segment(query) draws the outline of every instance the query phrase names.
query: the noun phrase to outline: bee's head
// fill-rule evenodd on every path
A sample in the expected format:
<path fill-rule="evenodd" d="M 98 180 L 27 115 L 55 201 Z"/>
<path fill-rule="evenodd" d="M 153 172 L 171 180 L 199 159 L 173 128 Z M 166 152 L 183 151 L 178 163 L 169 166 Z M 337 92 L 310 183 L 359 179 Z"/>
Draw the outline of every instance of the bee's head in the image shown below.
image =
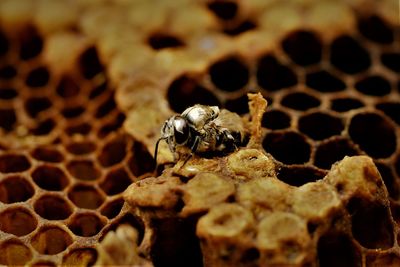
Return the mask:
<path fill-rule="evenodd" d="M 173 142 L 177 144 L 177 145 L 181 145 L 185 144 L 189 137 L 189 126 L 187 121 L 183 117 L 179 115 L 175 115 L 169 119 L 165 122 L 162 128 L 161 133 L 162 138 L 167 140 L 167 142 Z"/>

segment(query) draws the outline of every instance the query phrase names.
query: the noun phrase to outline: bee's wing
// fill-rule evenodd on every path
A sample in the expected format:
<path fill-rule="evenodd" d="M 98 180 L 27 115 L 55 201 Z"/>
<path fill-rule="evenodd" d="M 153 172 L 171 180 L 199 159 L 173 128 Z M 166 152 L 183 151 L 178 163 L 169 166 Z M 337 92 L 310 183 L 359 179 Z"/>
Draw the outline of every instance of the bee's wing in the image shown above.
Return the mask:
<path fill-rule="evenodd" d="M 214 122 L 219 128 L 223 128 L 227 129 L 232 132 L 236 132 L 241 133 L 242 137 L 244 134 L 244 126 L 242 118 L 237 114 L 229 111 L 225 109 L 222 109 L 219 115 L 214 121 Z"/>

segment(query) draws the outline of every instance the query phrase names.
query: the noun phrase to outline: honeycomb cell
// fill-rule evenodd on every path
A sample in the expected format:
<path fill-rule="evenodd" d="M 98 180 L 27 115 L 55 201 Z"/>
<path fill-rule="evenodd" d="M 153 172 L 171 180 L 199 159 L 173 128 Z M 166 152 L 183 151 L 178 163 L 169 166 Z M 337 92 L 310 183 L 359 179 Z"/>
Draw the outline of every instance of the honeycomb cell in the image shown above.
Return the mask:
<path fill-rule="evenodd" d="M 359 100 L 352 98 L 347 97 L 345 98 L 336 98 L 331 100 L 331 109 L 338 112 L 345 112 L 351 110 L 360 108 L 364 106 L 364 104 Z"/>
<path fill-rule="evenodd" d="M 256 23 L 248 19 L 243 21 L 234 27 L 224 27 L 226 28 L 222 31 L 226 34 L 232 36 L 236 36 L 241 34 L 247 31 L 249 31 L 256 28 L 257 27 Z"/>
<path fill-rule="evenodd" d="M 118 136 L 104 145 L 98 158 L 98 159 L 100 163 L 103 167 L 108 167 L 116 164 L 120 162 L 125 158 L 127 151 L 127 141 L 128 141 L 126 136 Z"/>
<path fill-rule="evenodd" d="M 10 100 L 16 98 L 18 95 L 18 91 L 12 88 L 0 88 L 0 99 L 6 100 Z"/>
<path fill-rule="evenodd" d="M 118 113 L 116 117 L 115 118 L 111 120 L 111 122 L 104 125 L 98 130 L 98 136 L 99 138 L 103 138 L 107 136 L 109 134 L 119 129 L 122 125 L 125 119 L 125 115 L 122 113 Z"/>
<path fill-rule="evenodd" d="M 264 55 L 259 61 L 257 67 L 257 80 L 259 85 L 263 88 L 270 91 L 275 91 L 284 88 L 293 86 L 297 84 L 297 78 L 294 72 L 288 67 L 282 64 L 272 55 Z"/>
<path fill-rule="evenodd" d="M 356 247 L 353 244 L 352 240 L 346 234 L 338 232 L 332 232 L 324 235 L 319 239 L 317 247 L 318 255 L 319 266 L 324 267 L 332 267 L 341 266 L 346 267 L 361 266 L 361 261 L 362 261 L 360 253 Z"/>
<path fill-rule="evenodd" d="M 72 206 L 62 197 L 57 195 L 51 194 L 53 195 L 45 195 L 36 200 L 34 204 L 34 211 L 38 214 L 43 218 L 50 220 L 63 220 L 67 218 L 71 215 L 72 211 Z"/>
<path fill-rule="evenodd" d="M 346 84 L 341 80 L 337 77 L 325 70 L 321 70 L 321 71 L 312 72 L 307 74 L 306 77 L 306 84 L 307 86 L 316 90 L 323 93 L 326 93 L 342 91 L 346 88 Z"/>
<path fill-rule="evenodd" d="M 13 108 L 0 108 L 0 129 L 2 129 L 8 132 L 12 130 L 13 130 L 15 124 L 17 120 L 16 114 Z"/>
<path fill-rule="evenodd" d="M 385 21 L 379 17 L 374 15 L 375 16 L 372 16 L 360 19 L 359 22 L 358 26 L 359 30 L 363 36 L 374 42 L 382 44 L 389 44 L 393 42 L 394 40 L 394 32 L 390 27 Z"/>
<path fill-rule="evenodd" d="M 69 229 L 75 234 L 79 236 L 88 237 L 93 236 L 99 233 L 104 226 L 105 225 L 105 221 L 101 219 L 94 213 L 86 213 L 82 214 L 78 214 L 71 218 L 70 222 L 68 225 Z"/>
<path fill-rule="evenodd" d="M 248 83 L 249 79 L 249 71 L 246 65 L 239 59 L 233 56 L 227 58 L 219 60 L 210 66 L 209 70 L 210 77 L 215 86 L 222 90 L 226 91 L 231 92 L 238 90 L 244 87 Z"/>
<path fill-rule="evenodd" d="M 78 207 L 80 208 L 91 209 L 95 209 L 99 207 L 104 201 L 104 197 L 97 189 L 92 186 L 88 185 L 77 185 L 72 188 L 68 194 L 69 199 Z"/>
<path fill-rule="evenodd" d="M 73 107 L 66 107 L 61 110 L 61 113 L 64 118 L 68 119 L 72 119 L 80 116 L 84 113 L 86 109 L 84 107 L 80 106 L 77 106 Z"/>
<path fill-rule="evenodd" d="M 0 183 L 0 201 L 4 203 L 11 203 L 22 202 L 27 200 L 31 198 L 34 194 L 34 190 L 31 184 L 24 178 L 20 176 L 10 176 L 3 179 Z"/>
<path fill-rule="evenodd" d="M 54 255 L 59 253 L 67 249 L 71 245 L 73 241 L 71 236 L 68 232 L 61 228 L 57 226 L 46 226 L 41 228 L 37 234 L 32 238 L 31 243 L 35 250 L 41 254 L 50 255 Z"/>
<path fill-rule="evenodd" d="M 381 61 L 384 66 L 393 71 L 399 73 L 400 71 L 400 53 L 392 52 L 386 52 L 388 53 L 383 53 L 381 56 Z"/>
<path fill-rule="evenodd" d="M 168 101 L 171 108 L 176 112 L 180 113 L 184 111 L 187 107 L 192 106 L 196 104 L 211 105 L 211 106 L 215 105 L 220 106 L 220 102 L 212 92 L 208 90 L 204 87 L 198 84 L 198 82 L 191 78 L 187 76 L 181 76 L 172 82 L 168 89 L 167 96 Z"/>
<path fill-rule="evenodd" d="M 97 257 L 98 254 L 96 249 L 92 248 L 82 248 L 78 249 L 75 249 L 70 251 L 63 257 L 62 264 L 64 266 L 92 266 L 95 264 Z"/>
<path fill-rule="evenodd" d="M 101 103 L 98 107 L 95 113 L 95 117 L 98 119 L 102 118 L 109 114 L 111 112 L 116 108 L 116 104 L 114 98 L 114 94 L 110 94 L 106 99 L 106 100 Z"/>
<path fill-rule="evenodd" d="M 268 111 L 264 113 L 262 120 L 262 125 L 263 127 L 276 130 L 277 129 L 284 129 L 290 127 L 291 117 L 286 113 L 280 110 L 268 110 Z"/>
<path fill-rule="evenodd" d="M 233 1 L 210 1 L 207 5 L 208 8 L 219 18 L 223 20 L 230 20 L 234 19 L 238 11 L 238 6 L 236 5 L 238 4 Z"/>
<path fill-rule="evenodd" d="M 18 236 L 23 236 L 28 234 L 35 230 L 37 226 L 37 221 L 35 217 L 28 209 L 21 207 L 13 207 L 5 210 L 0 213 L 0 230 L 4 232 L 12 234 Z"/>
<path fill-rule="evenodd" d="M 397 181 L 390 167 L 382 163 L 378 163 L 376 162 L 375 164 L 378 169 L 388 191 L 389 195 L 393 199 L 398 199 L 398 198 L 400 194 L 400 186 Z"/>
<path fill-rule="evenodd" d="M 49 147 L 36 147 L 31 153 L 32 157 L 40 161 L 48 162 L 52 163 L 56 163 L 61 162 L 64 160 L 64 157 L 57 149 Z"/>
<path fill-rule="evenodd" d="M 37 123 L 39 124 L 34 128 L 29 131 L 34 135 L 40 136 L 47 135 L 55 128 L 56 124 L 53 119 L 49 118 L 44 120 Z"/>
<path fill-rule="evenodd" d="M 309 161 L 311 149 L 310 146 L 303 136 L 295 132 L 290 131 L 286 132 L 274 132 L 267 134 L 263 141 L 263 147 L 267 153 L 269 153 L 277 160 L 282 162 L 286 164 L 301 164 Z"/>
<path fill-rule="evenodd" d="M 39 261 L 32 263 L 31 266 L 34 267 L 53 267 L 57 266 L 56 264 L 50 261 Z"/>
<path fill-rule="evenodd" d="M 391 86 L 389 82 L 383 77 L 378 75 L 374 75 L 366 77 L 360 80 L 355 84 L 355 88 L 360 92 L 367 95 L 376 96 L 383 96 L 389 94 L 391 90 Z"/>
<path fill-rule="evenodd" d="M 2 56 L 6 54 L 8 52 L 9 48 L 9 42 L 6 36 L 3 32 L 0 31 L 0 56 Z"/>
<path fill-rule="evenodd" d="M 133 153 L 133 155 L 129 158 L 128 162 L 128 166 L 131 173 L 137 177 L 138 177 L 146 173 L 152 172 L 153 171 L 155 167 L 155 163 L 153 158 L 149 153 L 146 147 L 142 144 L 138 142 L 134 142 L 132 149 Z"/>
<path fill-rule="evenodd" d="M 68 179 L 65 174 L 64 171 L 59 168 L 55 166 L 49 165 L 41 165 L 34 170 L 32 174 L 33 181 L 40 187 L 43 189 L 53 191 L 60 191 L 64 189 L 69 183 Z"/>
<path fill-rule="evenodd" d="M 8 173 L 21 172 L 28 170 L 31 166 L 31 165 L 27 157 L 23 155 L 19 154 L 2 154 L 4 155 L 0 155 L 0 172 L 4 173 Z"/>
<path fill-rule="evenodd" d="M 96 48 L 92 47 L 90 47 L 84 51 L 80 56 L 79 60 L 79 64 L 80 70 L 84 78 L 89 79 L 91 79 L 103 71 L 103 67 L 98 57 L 98 54 Z"/>
<path fill-rule="evenodd" d="M 45 86 L 49 82 L 50 76 L 50 74 L 47 68 L 42 66 L 40 67 L 38 67 L 30 71 L 27 76 L 25 82 L 27 86 L 35 88 L 37 87 L 41 87 Z"/>
<path fill-rule="evenodd" d="M 17 74 L 17 70 L 11 65 L 6 65 L 0 68 L 0 79 L 8 80 L 14 78 Z"/>
<path fill-rule="evenodd" d="M 372 266 L 376 267 L 381 266 L 400 266 L 400 260 L 399 256 L 394 253 L 387 253 L 383 254 L 377 254 L 367 255 L 366 258 L 366 266 Z"/>
<path fill-rule="evenodd" d="M 104 81 L 100 83 L 95 85 L 91 90 L 89 94 L 89 99 L 94 99 L 101 95 L 105 92 L 107 91 L 108 87 L 107 81 L 105 79 Z"/>
<path fill-rule="evenodd" d="M 105 180 L 101 182 L 100 186 L 104 192 L 108 195 L 114 195 L 123 192 L 132 182 L 128 174 L 123 168 L 119 168 L 111 171 L 106 175 Z"/>
<path fill-rule="evenodd" d="M 33 118 L 37 117 L 37 115 L 41 112 L 46 110 L 50 108 L 52 105 L 51 101 L 48 98 L 44 97 L 30 97 L 32 98 L 28 98 L 25 102 L 25 109 L 28 115 Z"/>
<path fill-rule="evenodd" d="M 320 101 L 316 98 L 313 96 L 306 93 L 298 92 L 294 92 L 289 94 L 288 94 L 282 98 L 281 103 L 283 106 L 296 110 L 304 111 L 312 108 L 317 107 L 320 105 Z"/>
<path fill-rule="evenodd" d="M 73 97 L 78 95 L 80 91 L 80 88 L 76 82 L 71 77 L 67 76 L 63 76 L 59 82 L 56 88 L 56 93 L 60 96 L 64 98 L 68 98 Z"/>
<path fill-rule="evenodd" d="M 318 112 L 305 115 L 300 118 L 298 123 L 298 127 L 300 131 L 315 140 L 322 140 L 335 135 L 340 135 L 344 127 L 343 123 L 341 119 L 329 114 Z"/>
<path fill-rule="evenodd" d="M 82 155 L 89 154 L 95 151 L 96 149 L 96 144 L 90 141 L 80 141 L 78 142 L 73 142 L 67 145 L 66 148 L 68 151 L 69 152 L 75 155 Z"/>
<path fill-rule="evenodd" d="M 117 216 L 120 212 L 123 206 L 124 202 L 125 201 L 121 198 L 118 198 L 108 203 L 102 207 L 100 211 L 102 215 L 108 217 L 106 218 L 111 219 Z"/>
<path fill-rule="evenodd" d="M 87 181 L 95 180 L 99 178 L 100 174 L 100 172 L 97 168 L 93 163 L 92 161 L 88 160 L 73 160 L 67 164 L 67 169 L 70 173 L 73 176 L 77 179 Z"/>
<path fill-rule="evenodd" d="M 122 225 L 129 225 L 135 229 L 137 230 L 138 236 L 137 241 L 137 245 L 141 244 L 143 240 L 144 236 L 144 224 L 142 220 L 138 217 L 130 213 L 126 213 L 111 224 L 107 229 L 102 236 L 100 240 L 105 237 L 106 233 L 110 231 L 116 231 L 117 228 Z"/>
<path fill-rule="evenodd" d="M 368 52 L 360 43 L 350 36 L 345 35 L 337 38 L 332 42 L 331 47 L 330 61 L 335 67 L 344 72 L 350 74 L 354 74 L 368 69 L 371 64 L 371 60 Z"/>
<path fill-rule="evenodd" d="M 399 125 L 400 125 L 400 102 L 384 102 L 376 105 L 376 108 L 382 111 L 395 122 Z"/>
<path fill-rule="evenodd" d="M 305 66 L 317 63 L 321 60 L 322 52 L 322 46 L 321 42 L 313 32 L 306 31 L 300 30 L 301 31 L 296 31 L 290 34 L 282 40 L 281 45 L 283 49 L 294 62 L 299 65 Z"/>
<path fill-rule="evenodd" d="M 21 39 L 19 55 L 22 60 L 28 60 L 34 58 L 40 54 L 43 48 L 43 41 L 41 36 L 37 33 L 36 29 L 34 29 L 29 27 L 20 35 Z"/>
<path fill-rule="evenodd" d="M 32 258 L 33 257 L 32 252 L 29 248 L 20 241 L 16 239 L 10 239 L 0 244 L 0 251 L 3 253 L 0 253 L 0 264 L 6 265 L 9 266 L 22 266 L 28 263 Z"/>
<path fill-rule="evenodd" d="M 167 48 L 176 48 L 185 46 L 185 43 L 177 36 L 176 36 L 169 34 L 160 32 L 156 32 L 149 36 L 147 40 L 148 44 L 155 50 L 159 50 Z"/>
<path fill-rule="evenodd" d="M 83 135 L 87 135 L 89 134 L 91 130 L 91 126 L 89 123 L 83 122 L 84 123 L 75 124 L 77 125 L 72 125 L 68 126 L 65 130 L 68 135 L 72 136 L 78 134 Z"/>
<path fill-rule="evenodd" d="M 352 198 L 347 205 L 347 209 L 351 215 L 352 223 L 352 232 L 354 237 L 363 247 L 373 249 L 388 249 L 392 247 L 394 242 L 393 227 L 389 212 L 389 208 L 379 203 L 369 201 L 365 199 L 357 198 Z"/>
<path fill-rule="evenodd" d="M 318 181 L 324 177 L 326 173 L 313 167 L 303 166 L 291 166 L 287 167 L 285 166 L 280 169 L 278 173 L 277 172 L 278 179 L 290 185 L 295 186 L 301 186 L 307 183 Z"/>
<path fill-rule="evenodd" d="M 325 142 L 318 145 L 315 153 L 315 157 L 314 164 L 318 167 L 324 169 L 331 169 L 332 164 L 342 159 L 346 156 L 353 156 L 359 154 L 355 146 L 352 142 L 345 138 L 339 138 L 337 139 L 330 140 L 327 142 Z"/>
<path fill-rule="evenodd" d="M 227 100 L 225 103 L 225 108 L 233 112 L 235 112 L 242 115 L 248 113 L 249 111 L 248 103 L 248 99 L 247 95 L 243 95 L 238 98 L 230 100 Z"/>
<path fill-rule="evenodd" d="M 359 113 L 353 117 L 350 123 L 349 130 L 349 134 L 352 140 L 363 150 L 369 155 L 375 158 L 384 158 L 388 157 L 393 154 L 396 148 L 396 139 L 395 130 L 388 120 L 381 116 L 377 114 L 373 113 Z"/>

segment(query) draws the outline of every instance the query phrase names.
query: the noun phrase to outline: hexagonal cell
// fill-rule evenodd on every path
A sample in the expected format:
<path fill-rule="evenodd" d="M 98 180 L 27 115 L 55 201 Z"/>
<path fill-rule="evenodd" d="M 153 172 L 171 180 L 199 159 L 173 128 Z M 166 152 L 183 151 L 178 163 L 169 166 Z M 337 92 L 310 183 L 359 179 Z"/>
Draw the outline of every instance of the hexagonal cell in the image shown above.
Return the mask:
<path fill-rule="evenodd" d="M 290 185 L 295 186 L 301 186 L 307 183 L 314 182 L 319 180 L 323 178 L 326 174 L 326 173 L 313 167 L 301 166 L 291 166 L 287 167 L 285 166 L 281 168 L 280 169 L 278 173 L 277 172 L 278 179 Z"/>
<path fill-rule="evenodd" d="M 34 190 L 31 184 L 24 178 L 20 176 L 10 176 L 0 181 L 0 201 L 4 203 L 12 203 L 26 201 L 34 195 Z"/>
<path fill-rule="evenodd" d="M 71 236 L 68 232 L 61 228 L 57 226 L 46 226 L 41 228 L 37 234 L 32 238 L 31 243 L 35 250 L 41 254 L 52 255 L 58 254 L 68 248 L 68 246 L 72 244 L 73 240 Z"/>
<path fill-rule="evenodd" d="M 20 49 L 19 54 L 21 59 L 24 60 L 28 60 L 33 58 L 39 55 L 41 52 L 43 48 L 43 41 L 41 36 L 39 35 L 37 30 L 31 27 L 27 27 L 20 35 Z"/>
<path fill-rule="evenodd" d="M 21 207 L 12 207 L 5 210 L 0 213 L 0 230 L 7 233 L 13 234 L 17 236 L 23 236 L 28 234 L 35 230 L 37 226 L 37 221 L 35 217 L 31 212 L 31 211 L 25 208 Z"/>
<path fill-rule="evenodd" d="M 331 169 L 332 164 L 342 159 L 346 156 L 351 156 L 358 155 L 359 153 L 355 146 L 351 141 L 346 138 L 338 138 L 319 144 L 317 147 L 315 154 L 314 164 L 318 167 L 324 169 Z"/>
<path fill-rule="evenodd" d="M 32 252 L 29 247 L 25 245 L 20 241 L 16 239 L 10 239 L 0 244 L 0 251 L 3 253 L 0 253 L 0 264 L 1 264 L 9 266 L 15 265 L 22 266 L 28 263 L 32 258 L 33 257 Z"/>
<path fill-rule="evenodd" d="M 5 173 L 22 172 L 28 170 L 31 166 L 31 165 L 27 157 L 23 155 L 19 154 L 2 154 L 4 155 L 0 155 L 0 172 Z"/>
<path fill-rule="evenodd" d="M 138 233 L 137 244 L 138 246 L 143 241 L 144 235 L 144 224 L 140 217 L 134 215 L 130 213 L 126 213 L 121 217 L 111 223 L 103 233 L 100 239 L 100 241 L 104 238 L 109 231 L 115 231 L 119 226 L 124 225 L 129 225 L 135 229 L 136 229 Z M 166 219 L 167 222 L 170 219 Z M 180 222 L 182 221 L 181 219 Z"/>
<path fill-rule="evenodd" d="M 1 31 L 0 32 L 0 56 L 2 56 L 6 54 L 8 52 L 9 48 L 9 42 L 6 35 Z"/>
<path fill-rule="evenodd" d="M 7 132 L 12 131 L 17 120 L 17 117 L 15 112 L 14 109 L 10 108 L 0 108 L 0 128 Z"/>
<path fill-rule="evenodd" d="M 394 40 L 394 32 L 386 22 L 378 16 L 374 15 L 372 16 L 363 18 L 359 20 L 358 28 L 362 35 L 372 41 L 377 43 L 384 44 L 391 44 Z"/>
<path fill-rule="evenodd" d="M 391 168 L 387 165 L 382 163 L 376 162 L 374 163 L 377 167 L 383 180 L 388 191 L 389 195 L 392 199 L 398 199 L 398 198 L 400 194 L 400 186 Z"/>
<path fill-rule="evenodd" d="M 233 112 L 235 112 L 241 115 L 245 114 L 249 112 L 248 102 L 248 98 L 246 94 L 234 99 L 228 100 L 225 103 L 225 108 Z"/>
<path fill-rule="evenodd" d="M 281 45 L 283 49 L 288 55 L 296 64 L 304 66 L 313 64 L 317 63 L 321 60 L 322 52 L 322 46 L 321 42 L 313 32 L 300 30 L 291 33 L 286 37 L 282 40 Z"/>
<path fill-rule="evenodd" d="M 106 218 L 111 219 L 117 216 L 120 212 L 123 206 L 124 202 L 123 198 L 118 198 L 114 200 L 105 204 L 101 209 L 101 211 L 100 211 L 102 215 L 108 217 Z"/>
<path fill-rule="evenodd" d="M 392 52 L 386 52 L 388 53 L 383 53 L 381 56 L 381 63 L 389 69 L 397 73 L 399 73 L 400 71 L 400 53 Z"/>
<path fill-rule="evenodd" d="M 94 84 L 92 89 L 91 90 L 89 94 L 89 99 L 93 99 L 101 95 L 107 91 L 108 87 L 107 79 L 106 81 L 105 78 L 102 82 Z"/>
<path fill-rule="evenodd" d="M 63 76 L 59 82 L 56 88 L 56 91 L 58 95 L 64 98 L 68 98 L 73 97 L 78 95 L 80 91 L 80 87 L 79 86 L 75 81 L 75 80 L 68 76 Z"/>
<path fill-rule="evenodd" d="M 245 32 L 255 29 L 257 26 L 257 25 L 254 21 L 247 19 L 245 19 L 239 23 L 232 26 L 229 23 L 224 26 L 223 32 L 228 35 L 233 36 L 239 35 Z"/>
<path fill-rule="evenodd" d="M 56 148 L 48 147 L 36 147 L 31 153 L 32 157 L 38 160 L 46 162 L 57 163 L 63 161 L 64 157 L 63 156 Z"/>
<path fill-rule="evenodd" d="M 12 88 L 0 88 L 0 99 L 6 100 L 10 100 L 17 97 L 18 95 L 18 91 L 16 89 Z"/>
<path fill-rule="evenodd" d="M 86 185 L 77 185 L 72 188 L 68 194 L 69 199 L 79 208 L 94 209 L 98 208 L 104 201 L 104 197 L 97 189 L 92 186 Z"/>
<path fill-rule="evenodd" d="M 48 98 L 44 97 L 30 97 L 32 98 L 28 98 L 25 102 L 25 109 L 27 113 L 30 117 L 34 118 L 41 112 L 46 110 L 50 108 L 52 104 L 50 100 Z"/>
<path fill-rule="evenodd" d="M 38 167 L 33 171 L 32 176 L 33 180 L 37 185 L 43 189 L 53 191 L 60 191 L 64 189 L 69 183 L 68 179 L 65 174 L 64 171 L 59 168 L 55 166 L 49 165 L 43 165 Z"/>
<path fill-rule="evenodd" d="M 198 84 L 196 80 L 188 76 L 184 75 L 179 77 L 172 82 L 168 89 L 167 94 L 167 98 L 169 102 L 170 107 L 175 111 L 179 113 L 183 112 L 187 107 L 192 106 L 196 104 L 213 105 L 220 106 L 220 102 L 212 92 L 208 90 L 204 87 Z"/>
<path fill-rule="evenodd" d="M 325 93 L 335 92 L 342 91 L 346 88 L 346 84 L 341 80 L 337 77 L 325 70 L 321 70 L 321 71 L 312 72 L 307 74 L 306 77 L 306 85 L 311 88 L 320 92 Z"/>
<path fill-rule="evenodd" d="M 345 35 L 337 38 L 332 42 L 331 47 L 330 61 L 335 67 L 344 72 L 350 74 L 354 74 L 368 69 L 371 64 L 370 56 L 368 52 L 360 43 L 350 36 Z"/>
<path fill-rule="evenodd" d="M 102 166 L 107 167 L 114 165 L 120 162 L 125 158 L 127 151 L 128 137 L 126 136 L 117 136 L 117 137 L 113 139 L 104 145 L 98 158 L 99 161 Z"/>
<path fill-rule="evenodd" d="M 230 92 L 234 91 L 239 90 L 245 86 L 248 82 L 249 78 L 249 71 L 246 65 L 242 63 L 240 59 L 234 56 L 230 56 L 230 57 L 222 59 L 216 62 L 210 66 L 209 70 L 210 77 L 215 86 L 220 89 L 226 91 Z"/>
<path fill-rule="evenodd" d="M 97 51 L 95 47 L 90 47 L 84 51 L 81 55 L 79 59 L 79 64 L 80 70 L 84 78 L 89 79 L 91 79 L 103 71 L 103 66 L 102 66 L 100 61 L 99 60 Z"/>
<path fill-rule="evenodd" d="M 98 136 L 99 138 L 103 138 L 107 136 L 109 134 L 116 131 L 117 130 L 121 127 L 125 119 L 125 115 L 123 113 L 119 113 L 110 121 L 112 122 L 103 125 L 98 131 Z"/>
<path fill-rule="evenodd" d="M 70 173 L 73 176 L 77 179 L 87 181 L 89 181 L 98 179 L 101 173 L 100 172 L 91 160 L 73 160 L 67 164 L 67 169 Z"/>
<path fill-rule="evenodd" d="M 37 136 L 43 135 L 47 135 L 55 128 L 56 124 L 54 120 L 50 118 L 46 119 L 45 119 L 39 122 L 38 123 L 36 127 L 32 129 L 30 129 L 30 132 L 34 135 L 39 135 Z"/>
<path fill-rule="evenodd" d="M 128 161 L 128 166 L 131 173 L 137 177 L 138 177 L 146 173 L 152 172 L 153 171 L 155 167 L 155 163 L 153 158 L 149 153 L 146 147 L 142 144 L 138 142 L 134 142 L 132 149 L 133 154 Z"/>
<path fill-rule="evenodd" d="M 62 264 L 64 266 L 92 266 L 96 262 L 97 256 L 97 250 L 93 248 L 82 248 L 80 249 L 75 249 L 70 251 L 63 257 Z"/>
<path fill-rule="evenodd" d="M 80 106 L 76 106 L 72 107 L 66 107 L 61 110 L 61 113 L 64 118 L 68 119 L 72 119 L 80 116 L 84 113 L 86 109 L 84 107 Z"/>
<path fill-rule="evenodd" d="M 376 105 L 376 108 L 382 111 L 394 121 L 398 124 L 400 125 L 400 103 L 398 102 L 384 102 Z"/>
<path fill-rule="evenodd" d="M 268 111 L 264 113 L 262 120 L 262 125 L 263 127 L 276 130 L 277 129 L 284 129 L 290 127 L 291 117 L 286 113 L 280 110 L 268 110 Z"/>
<path fill-rule="evenodd" d="M 238 10 L 238 4 L 232 1 L 211 1 L 207 3 L 207 7 L 219 18 L 223 20 L 230 20 L 234 19 L 236 15 Z"/>
<path fill-rule="evenodd" d="M 51 194 L 53 195 L 45 195 L 36 200 L 34 204 L 34 211 L 38 214 L 43 218 L 50 220 L 63 220 L 67 218 L 71 215 L 72 211 L 72 206 L 62 197 L 57 195 Z"/>
<path fill-rule="evenodd" d="M 185 44 L 179 37 L 171 34 L 160 32 L 155 32 L 148 37 L 147 41 L 150 46 L 155 50 L 159 50 L 167 48 L 174 48 L 183 47 Z"/>
<path fill-rule="evenodd" d="M 263 88 L 270 91 L 275 91 L 284 88 L 293 86 L 297 84 L 297 77 L 293 71 L 288 67 L 282 64 L 277 60 L 275 56 L 271 55 L 265 55 L 258 61 L 257 68 L 257 80 L 259 85 Z"/>
<path fill-rule="evenodd" d="M 41 87 L 45 86 L 49 82 L 50 76 L 49 70 L 45 67 L 41 66 L 42 67 L 38 67 L 30 71 L 27 76 L 25 82 L 27 86 L 35 88 L 37 87 Z"/>
<path fill-rule="evenodd" d="M 335 135 L 340 135 L 344 127 L 343 123 L 341 119 L 326 113 L 317 112 L 309 114 L 300 117 L 298 124 L 298 129 L 303 133 L 307 135 L 315 140 L 322 140 Z"/>
<path fill-rule="evenodd" d="M 364 78 L 358 81 L 355 85 L 356 90 L 364 94 L 374 96 L 383 96 L 389 94 L 391 90 L 391 86 L 389 82 L 385 79 L 385 77 L 378 75 L 373 75 Z"/>
<path fill-rule="evenodd" d="M 296 110 L 304 111 L 312 108 L 317 107 L 320 105 L 320 101 L 315 97 L 306 93 L 300 92 L 294 92 L 288 94 L 282 98 L 281 103 L 283 106 Z"/>
<path fill-rule="evenodd" d="M 0 68 L 0 79 L 8 80 L 14 78 L 17 74 L 17 70 L 11 65 L 6 65 Z"/>
<path fill-rule="evenodd" d="M 395 152 L 396 146 L 396 137 L 395 130 L 391 123 L 385 118 L 375 113 L 360 113 L 352 117 L 349 128 L 349 134 L 352 140 L 363 150 L 369 155 L 375 158 L 384 158 L 388 157 Z"/>
<path fill-rule="evenodd" d="M 68 126 L 65 130 L 66 133 L 70 136 L 76 135 L 78 134 L 83 135 L 87 135 L 90 133 L 91 129 L 92 128 L 90 124 L 86 122 Z"/>
<path fill-rule="evenodd" d="M 100 186 L 107 195 L 114 195 L 123 192 L 132 182 L 128 174 L 123 168 L 119 168 L 119 169 L 112 170 L 112 171 L 108 173 L 103 182 L 101 182 Z"/>
<path fill-rule="evenodd" d="M 93 213 L 81 213 L 83 214 L 78 214 L 71 218 L 70 222 L 68 225 L 69 229 L 75 234 L 79 236 L 88 237 L 93 236 L 99 233 L 104 226 L 106 222 L 102 219 L 97 216 L 97 214 Z"/>
<path fill-rule="evenodd" d="M 96 144 L 90 141 L 80 141 L 78 142 L 74 142 L 67 145 L 66 148 L 68 151 L 69 152 L 75 155 L 82 155 L 89 154 L 95 151 L 96 149 Z"/>
<path fill-rule="evenodd" d="M 96 118 L 102 118 L 109 114 L 111 112 L 116 108 L 116 104 L 114 99 L 114 95 L 115 94 L 111 93 L 110 94 L 97 108 L 95 114 L 94 114 Z"/>
<path fill-rule="evenodd" d="M 269 153 L 277 160 L 282 162 L 286 164 L 301 164 L 309 161 L 311 150 L 310 146 L 304 137 L 300 134 L 292 131 L 286 132 L 274 132 L 267 134 L 263 141 L 263 147 L 267 153 Z"/>
<path fill-rule="evenodd" d="M 347 97 L 345 98 L 336 98 L 331 100 L 331 109 L 338 112 L 345 112 L 351 110 L 360 108 L 364 106 L 364 105 L 360 100 L 352 98 Z"/>

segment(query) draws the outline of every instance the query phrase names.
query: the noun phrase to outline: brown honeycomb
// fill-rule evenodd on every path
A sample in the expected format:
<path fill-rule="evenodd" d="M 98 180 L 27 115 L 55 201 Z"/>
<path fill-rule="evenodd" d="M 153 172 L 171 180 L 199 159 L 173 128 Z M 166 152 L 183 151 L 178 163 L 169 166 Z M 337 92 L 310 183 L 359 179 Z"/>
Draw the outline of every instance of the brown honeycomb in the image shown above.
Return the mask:
<path fill-rule="evenodd" d="M 122 264 L 106 257 L 106 248 L 95 250 L 99 242 L 116 231 L 117 243 L 133 239 L 131 230 L 116 230 L 118 225 L 128 223 L 137 230 L 139 248 L 129 243 L 133 250 L 159 266 L 255 266 L 267 263 L 288 263 L 325 266 L 366 266 L 399 265 L 398 246 L 400 155 L 398 147 L 400 133 L 399 24 L 395 1 L 244 1 L 151 1 L 3 0 L 0 4 L 0 251 L 0 265 L 90 265 L 102 259 L 108 264 Z M 170 167 L 171 157 L 166 147 L 161 147 L 160 158 L 164 174 L 156 178 L 144 178 L 154 168 L 151 155 L 162 122 L 171 114 L 197 103 L 220 106 L 248 117 L 248 92 L 260 92 L 268 101 L 268 109 L 263 115 L 260 146 L 243 149 L 227 158 L 193 160 L 186 168 Z M 368 176 L 375 183 L 358 191 L 343 186 L 349 182 L 336 184 L 338 177 L 330 179 L 335 170 L 357 170 L 357 161 L 373 174 L 359 173 L 355 185 L 363 186 Z M 363 157 L 345 161 L 330 170 L 333 164 L 344 156 L 370 155 L 380 172 L 389 195 L 390 209 L 385 189 L 371 162 Z M 227 229 L 233 231 L 228 238 L 212 231 L 212 219 L 223 215 L 234 217 L 217 220 L 222 234 Z M 127 206 L 121 193 L 133 182 L 132 188 L 142 186 Z M 305 213 L 300 206 L 330 196 L 331 200 L 309 208 L 321 214 Z M 253 156 L 258 160 L 238 169 L 235 164 Z M 254 198 L 241 200 L 247 186 Z M 252 176 L 274 178 L 264 184 Z M 256 197 L 265 193 L 272 194 L 268 201 Z M 272 236 L 277 227 L 282 227 L 281 235 Z M 371 198 L 368 190 L 374 190 L 380 194 Z M 249 177 L 247 168 L 258 170 Z M 301 243 L 281 242 L 287 238 Z M 337 197 L 343 207 L 337 208 Z M 273 210 L 274 216 L 265 216 Z"/>

